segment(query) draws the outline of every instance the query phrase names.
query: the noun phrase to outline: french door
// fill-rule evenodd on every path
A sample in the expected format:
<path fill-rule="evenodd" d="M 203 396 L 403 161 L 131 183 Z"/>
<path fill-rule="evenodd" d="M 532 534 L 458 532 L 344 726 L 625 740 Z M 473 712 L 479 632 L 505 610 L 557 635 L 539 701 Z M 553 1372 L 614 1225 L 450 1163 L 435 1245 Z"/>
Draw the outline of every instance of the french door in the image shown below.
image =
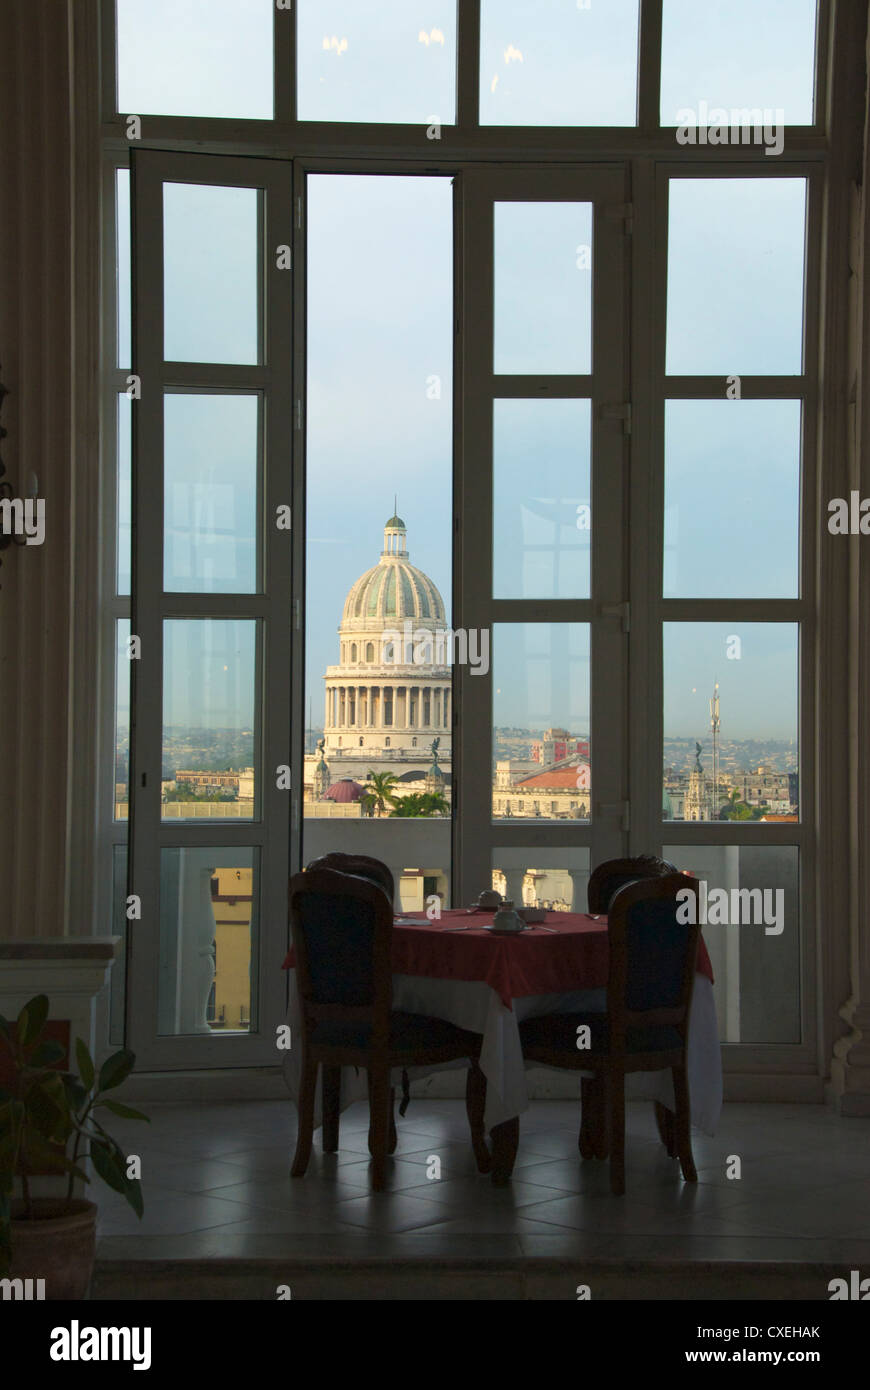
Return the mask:
<path fill-rule="evenodd" d="M 627 747 L 627 474 L 630 427 L 626 294 L 628 213 L 623 168 L 598 167 L 548 172 L 469 171 L 462 176 L 459 223 L 464 273 L 460 289 L 461 361 L 457 449 L 459 624 L 490 633 L 492 657 L 487 677 L 462 666 L 457 672 L 459 814 L 455 855 L 462 901 L 470 901 L 495 871 L 497 886 L 519 902 L 524 889 L 557 906 L 584 909 L 590 865 L 624 852 L 629 825 Z"/>
<path fill-rule="evenodd" d="M 306 181 L 315 171 L 276 161 L 140 151 L 133 158 L 134 290 L 134 422 L 127 1036 L 142 1065 L 158 1068 L 275 1063 L 275 1028 L 283 1019 L 287 881 L 327 824 L 301 815 L 306 773 L 304 658 Z M 628 305 L 629 213 L 622 165 L 548 171 L 468 169 L 454 175 L 454 444 L 452 650 L 478 655 L 452 664 L 452 871 L 445 898 L 461 904 L 492 884 L 517 900 L 530 892 L 560 908 L 582 907 L 590 866 L 628 847 L 628 457 L 630 430 Z M 365 831 L 383 835 L 385 860 L 396 858 L 400 821 L 385 819 Z M 330 820 L 330 833 L 358 833 L 351 821 Z M 444 819 L 431 822 L 441 844 Z"/>
<path fill-rule="evenodd" d="M 292 196 L 289 167 L 278 162 L 144 151 L 133 156 L 134 329 L 133 575 L 131 599 L 131 733 L 127 1036 L 142 1065 L 156 1068 L 274 1063 L 276 1027 L 283 1014 L 282 942 L 286 941 L 286 882 L 292 867 L 294 671 L 300 665 L 299 576 L 294 568 L 293 523 L 301 480 L 295 467 L 292 338 Z"/>

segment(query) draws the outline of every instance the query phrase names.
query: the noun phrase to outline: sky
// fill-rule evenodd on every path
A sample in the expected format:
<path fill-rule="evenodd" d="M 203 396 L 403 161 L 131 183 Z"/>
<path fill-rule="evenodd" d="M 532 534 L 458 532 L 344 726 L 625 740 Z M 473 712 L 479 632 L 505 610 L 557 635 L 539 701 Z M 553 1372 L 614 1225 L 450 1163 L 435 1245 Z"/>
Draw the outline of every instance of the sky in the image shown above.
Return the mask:
<path fill-rule="evenodd" d="M 316 727 L 323 718 L 323 669 L 337 659 L 337 628 L 350 584 L 377 561 L 394 496 L 407 526 L 410 561 L 427 572 L 450 603 L 452 187 L 449 177 L 318 175 L 308 185 L 308 692 Z M 667 371 L 721 374 L 800 372 L 805 187 L 801 179 L 673 180 L 669 229 Z M 794 402 L 672 402 L 666 416 L 665 595 L 669 597 L 796 597 L 800 413 Z M 631 125 L 635 120 L 637 0 L 482 0 L 481 122 Z M 447 0 L 298 0 L 300 118 L 418 123 L 453 118 L 456 8 Z M 585 597 L 589 591 L 589 533 L 576 526 L 577 507 L 589 500 L 590 418 L 585 401 L 497 401 L 494 421 L 496 497 L 495 593 L 504 597 Z M 119 0 L 119 107 L 123 112 L 271 117 L 271 0 Z M 664 0 L 661 119 L 676 124 L 679 108 L 760 106 L 799 124 L 812 119 L 813 3 L 809 0 Z M 249 593 L 254 584 L 255 399 L 190 396 L 167 402 L 167 585 Z M 495 370 L 581 373 L 590 370 L 591 293 L 589 207 L 577 203 L 504 205 L 495 212 Z M 205 361 L 255 361 L 256 206 L 250 191 L 170 186 L 166 195 L 166 355 Z M 712 680 L 722 683 L 723 737 L 796 737 L 796 638 L 792 624 L 668 628 L 665 640 L 665 734 L 702 738 Z M 494 635 L 496 724 L 588 728 L 588 633 L 515 627 Z M 214 709 L 228 707 L 244 727 L 248 679 L 221 686 L 222 642 L 201 669 L 213 664 Z M 194 685 L 178 677 L 169 695 L 167 722 L 196 722 Z M 118 269 L 122 305 L 128 276 L 123 237 Z M 742 636 L 740 658 L 726 657 L 727 638 Z M 129 336 L 129 313 L 121 308 L 122 359 Z"/>

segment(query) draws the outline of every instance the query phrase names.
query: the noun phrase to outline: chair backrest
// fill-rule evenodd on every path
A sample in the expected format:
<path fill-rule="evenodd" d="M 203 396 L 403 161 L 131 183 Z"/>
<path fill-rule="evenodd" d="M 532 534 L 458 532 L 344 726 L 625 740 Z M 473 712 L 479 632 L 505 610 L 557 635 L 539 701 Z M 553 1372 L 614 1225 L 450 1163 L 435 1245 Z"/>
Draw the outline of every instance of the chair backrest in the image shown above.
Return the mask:
<path fill-rule="evenodd" d="M 289 886 L 289 914 L 296 960 L 298 988 L 306 1030 L 320 1020 L 368 1022 L 372 1027 L 372 1046 L 387 1045 L 392 993 L 391 949 L 393 925 L 393 907 L 384 890 L 370 880 L 331 869 L 313 869 L 292 876 Z"/>
<path fill-rule="evenodd" d="M 588 882 L 587 893 L 588 912 L 593 913 L 606 913 L 616 892 L 630 883 L 642 879 L 658 878 L 677 873 L 677 868 L 671 863 L 653 855 L 642 855 L 629 858 L 615 859 L 603 862 L 594 869 Z"/>
<path fill-rule="evenodd" d="M 609 972 L 607 1001 L 612 1051 L 620 1051 L 624 1046 L 626 1029 L 659 1026 L 677 1027 L 685 1043 L 700 933 L 697 879 L 678 873 L 665 877 L 634 882 L 620 890 L 610 904 L 608 915 Z"/>
<path fill-rule="evenodd" d="M 319 857 L 307 865 L 307 872 L 319 869 L 330 869 L 368 879 L 382 887 L 387 894 L 391 903 L 395 904 L 395 885 L 392 871 L 383 861 L 371 856 L 333 851 Z"/>

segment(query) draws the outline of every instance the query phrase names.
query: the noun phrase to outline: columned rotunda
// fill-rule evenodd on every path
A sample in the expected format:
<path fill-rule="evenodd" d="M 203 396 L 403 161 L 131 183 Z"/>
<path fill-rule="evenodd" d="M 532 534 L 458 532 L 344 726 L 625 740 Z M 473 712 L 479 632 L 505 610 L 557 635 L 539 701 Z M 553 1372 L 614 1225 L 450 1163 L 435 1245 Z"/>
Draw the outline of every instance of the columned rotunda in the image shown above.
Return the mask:
<path fill-rule="evenodd" d="M 385 523 L 384 544 L 378 563 L 359 578 L 348 593 L 339 630 L 339 662 L 326 670 L 325 751 L 331 782 L 349 776 L 362 781 L 369 771 L 389 771 L 409 782 L 408 774 L 418 768 L 421 780 L 428 772 L 433 741 L 439 739 L 438 762 L 450 765 L 452 701 L 447 624 L 443 600 L 431 578 L 410 563 L 405 522 L 395 514 Z"/>

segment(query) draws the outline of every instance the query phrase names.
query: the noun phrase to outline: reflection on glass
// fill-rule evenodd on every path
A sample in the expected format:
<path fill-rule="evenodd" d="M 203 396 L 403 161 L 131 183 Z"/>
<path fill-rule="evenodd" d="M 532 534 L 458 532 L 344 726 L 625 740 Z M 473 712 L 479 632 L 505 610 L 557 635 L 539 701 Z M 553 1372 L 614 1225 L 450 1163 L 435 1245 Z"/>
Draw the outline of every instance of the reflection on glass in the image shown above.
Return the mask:
<path fill-rule="evenodd" d="M 259 190 L 248 188 L 166 183 L 164 189 L 164 353 L 166 360 L 252 364 L 259 360 L 258 347 L 258 216 Z"/>
<path fill-rule="evenodd" d="M 158 1031 L 163 1036 L 248 1032 L 257 1025 L 252 1019 L 252 981 L 256 959 L 258 851 L 250 847 L 190 848 L 162 848 L 160 875 L 160 925 Z"/>
<path fill-rule="evenodd" d="M 565 868 L 565 850 L 506 848 L 492 850 L 492 887 L 517 908 L 524 906 L 553 911 L 583 913 L 587 912 L 587 891 L 590 874 L 590 850 L 585 847 L 572 847 L 570 856 L 572 868 Z"/>
<path fill-rule="evenodd" d="M 767 119 L 790 125 L 812 123 L 815 51 L 816 0 L 729 0 L 728 6 L 700 5 L 697 0 L 664 0 L 662 33 L 661 124 L 678 125 L 688 120 L 688 109 L 706 126 L 709 112 L 714 112 L 712 123 L 722 119 L 715 108 L 737 113 L 733 125 L 750 124 L 753 108 L 769 113 Z"/>
<path fill-rule="evenodd" d="M 480 91 L 480 125 L 583 126 L 633 126 L 636 122 L 637 94 L 638 0 L 590 0 L 583 4 L 554 0 L 481 0 Z"/>
<path fill-rule="evenodd" d="M 664 623 L 664 761 L 662 811 L 664 820 L 767 822 L 797 821 L 799 812 L 798 759 L 798 624 L 736 621 L 731 623 L 674 622 Z"/>
<path fill-rule="evenodd" d="M 592 205 L 587 203 L 539 202 L 496 202 L 494 209 L 494 369 L 495 373 L 585 374 L 591 371 L 592 277 Z"/>
<path fill-rule="evenodd" d="M 131 572 L 132 434 L 132 399 L 124 392 L 117 395 L 117 442 L 116 547 L 116 574 L 117 594 L 124 595 L 130 594 Z"/>
<path fill-rule="evenodd" d="M 130 618 L 116 620 L 115 691 L 115 748 L 113 788 L 114 819 L 127 819 L 129 796 L 130 716 Z"/>
<path fill-rule="evenodd" d="M 588 399 L 501 399 L 494 402 L 493 443 L 494 492 L 493 537 L 495 598 L 580 598 L 589 597 L 591 520 L 590 493 L 591 410 Z"/>
<path fill-rule="evenodd" d="M 221 818 L 251 820 L 255 813 L 255 777 L 254 762 L 256 622 L 252 620 L 173 619 L 164 621 L 163 793 L 162 816 L 175 819 Z"/>
<path fill-rule="evenodd" d="M 805 180 L 797 178 L 740 178 L 706 179 L 682 178 L 669 180 L 669 206 L 667 318 L 667 372 L 673 374 L 795 374 L 801 372 L 804 288 Z"/>
<path fill-rule="evenodd" d="M 455 120 L 456 0 L 297 0 L 298 117 L 302 120 L 381 123 L 453 124 Z"/>
<path fill-rule="evenodd" d="M 796 846 L 700 845 L 664 845 L 662 857 L 699 880 L 699 917 L 714 976 L 713 992 L 722 1043 L 797 1043 L 801 1041 L 800 923 L 799 902 L 799 851 Z"/>
<path fill-rule="evenodd" d="M 251 119 L 273 119 L 273 22 L 275 0 L 165 0 L 116 0 L 118 111 L 128 113 Z"/>
<path fill-rule="evenodd" d="M 172 393 L 165 396 L 164 473 L 164 586 L 167 591 L 226 593 L 255 591 L 257 575 L 256 525 L 258 484 L 257 467 L 258 396 L 241 394 L 227 395 Z"/>
<path fill-rule="evenodd" d="M 589 820 L 591 804 L 591 782 L 589 738 L 590 638 L 588 624 L 550 623 L 500 623 L 493 628 L 493 818 L 502 819 Z"/>
<path fill-rule="evenodd" d="M 131 366 L 131 254 L 130 213 L 130 177 L 128 169 L 117 169 L 116 174 L 116 224 L 117 366 L 123 368 Z"/>
<path fill-rule="evenodd" d="M 671 400 L 666 403 L 664 592 L 665 597 L 797 597 L 799 583 L 800 439 L 801 409 L 799 400 Z"/>
<path fill-rule="evenodd" d="M 404 910 L 418 909 L 427 880 L 433 893 L 446 894 L 450 876 L 452 783 L 452 661 L 462 659 L 462 642 L 448 641 L 452 543 L 452 189 L 445 178 L 327 175 L 308 179 L 307 296 L 308 319 L 306 715 L 303 810 L 305 859 L 353 845 L 390 865 Z M 358 255 L 347 255 L 347 227 L 356 228 Z M 464 654 L 469 659 L 483 656 L 476 631 Z"/>

